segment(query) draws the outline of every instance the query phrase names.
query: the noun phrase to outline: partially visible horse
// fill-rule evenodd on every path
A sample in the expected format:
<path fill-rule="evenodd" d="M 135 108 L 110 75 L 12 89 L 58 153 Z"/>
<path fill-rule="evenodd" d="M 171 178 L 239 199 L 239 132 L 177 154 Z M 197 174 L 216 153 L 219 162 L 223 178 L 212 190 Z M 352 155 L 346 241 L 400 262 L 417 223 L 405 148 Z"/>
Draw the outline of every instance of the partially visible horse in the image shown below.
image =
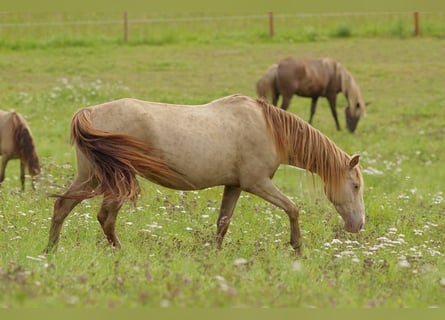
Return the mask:
<path fill-rule="evenodd" d="M 338 62 L 330 58 L 316 59 L 295 59 L 291 57 L 279 61 L 276 68 L 274 81 L 269 80 L 272 100 L 267 100 L 276 106 L 280 95 L 282 95 L 282 101 L 281 108 L 287 110 L 293 95 L 312 98 L 310 112 L 309 123 L 312 123 L 319 97 L 326 97 L 329 103 L 335 122 L 337 130 L 341 130 L 337 115 L 336 106 L 336 98 L 338 93 L 342 92 L 346 97 L 348 104 L 345 110 L 346 120 L 346 125 L 350 132 L 354 132 L 361 116 L 366 114 L 366 106 L 359 87 L 350 72 Z M 272 65 L 261 79 L 270 79 Z M 260 93 L 257 90 L 257 94 L 261 97 Z M 259 80 L 264 83 L 266 80 Z"/>
<path fill-rule="evenodd" d="M 365 213 L 363 198 L 363 182 L 358 155 L 349 156 L 335 145 L 331 140 L 295 115 L 261 101 L 244 96 L 234 95 L 219 99 L 204 105 L 190 106 L 158 103 L 126 98 L 80 109 L 74 114 L 71 124 L 71 139 L 77 153 L 77 176 L 71 186 L 55 202 L 46 252 L 52 251 L 58 243 L 63 223 L 72 209 L 84 199 L 103 195 L 102 203 L 97 216 L 108 242 L 115 247 L 121 247 L 115 232 L 115 224 L 118 212 L 126 198 L 135 201 L 140 190 L 136 176 L 141 176 L 159 185 L 178 190 L 197 190 L 220 185 L 225 186 L 217 223 L 216 241 L 219 248 L 228 229 L 236 203 L 242 191 L 250 192 L 283 209 L 288 216 L 290 223 L 290 244 L 299 253 L 301 242 L 299 223 L 299 211 L 295 204 L 273 184 L 272 179 L 281 163 L 303 168 L 319 175 L 324 182 L 325 193 L 345 222 L 345 229 L 350 232 L 359 232 L 364 225 Z"/>
<path fill-rule="evenodd" d="M 0 183 L 4 181 L 6 165 L 12 159 L 20 159 L 20 173 L 21 189 L 25 190 L 25 170 L 26 166 L 32 178 L 31 184 L 33 189 L 35 189 L 35 176 L 40 173 L 40 166 L 39 161 L 31 131 L 25 119 L 18 113 L 14 111 L 9 112 L 0 110 L 0 154 L 2 157 L 0 172 Z"/>

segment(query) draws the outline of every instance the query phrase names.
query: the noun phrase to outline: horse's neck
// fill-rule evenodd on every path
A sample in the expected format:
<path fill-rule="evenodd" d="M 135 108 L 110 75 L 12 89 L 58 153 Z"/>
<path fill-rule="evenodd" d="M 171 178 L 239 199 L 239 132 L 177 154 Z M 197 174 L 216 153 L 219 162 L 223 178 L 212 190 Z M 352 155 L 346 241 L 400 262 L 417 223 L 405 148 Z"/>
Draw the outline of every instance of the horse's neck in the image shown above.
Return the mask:
<path fill-rule="evenodd" d="M 348 103 L 351 98 L 355 97 L 356 100 L 360 99 L 360 93 L 359 88 L 355 80 L 352 76 L 347 70 L 343 68 L 341 72 L 340 80 L 341 82 L 341 90 L 342 92 L 348 100 Z"/>
<path fill-rule="evenodd" d="M 274 138 L 277 151 L 279 155 L 281 163 L 290 165 L 304 169 L 317 174 L 326 182 L 333 181 L 338 181 L 341 172 L 347 162 L 348 156 L 327 137 L 307 123 L 295 115 L 268 104 L 261 100 L 257 100 L 258 104 L 263 108 L 267 125 Z"/>
<path fill-rule="evenodd" d="M 340 79 L 341 91 L 346 95 L 348 90 L 350 86 L 350 74 L 342 67 L 339 71 Z"/>

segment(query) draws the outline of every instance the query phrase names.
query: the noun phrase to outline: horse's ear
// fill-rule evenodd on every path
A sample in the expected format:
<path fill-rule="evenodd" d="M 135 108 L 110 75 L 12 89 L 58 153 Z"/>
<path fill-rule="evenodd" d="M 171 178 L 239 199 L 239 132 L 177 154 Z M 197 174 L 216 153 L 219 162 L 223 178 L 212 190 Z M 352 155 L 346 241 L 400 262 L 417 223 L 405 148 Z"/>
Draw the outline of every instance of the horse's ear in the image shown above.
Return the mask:
<path fill-rule="evenodd" d="M 359 154 L 356 154 L 352 156 L 349 163 L 349 168 L 351 169 L 358 165 L 360 156 Z"/>

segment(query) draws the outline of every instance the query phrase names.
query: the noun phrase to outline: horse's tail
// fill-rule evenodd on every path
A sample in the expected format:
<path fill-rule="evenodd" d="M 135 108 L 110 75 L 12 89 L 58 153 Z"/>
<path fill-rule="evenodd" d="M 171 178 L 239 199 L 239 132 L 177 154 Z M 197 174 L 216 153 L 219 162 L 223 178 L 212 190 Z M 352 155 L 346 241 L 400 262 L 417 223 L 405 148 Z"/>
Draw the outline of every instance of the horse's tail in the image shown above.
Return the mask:
<path fill-rule="evenodd" d="M 257 82 L 256 87 L 257 96 L 267 101 L 271 99 L 269 102 L 273 102 L 274 98 L 273 97 L 277 95 L 278 91 L 277 86 L 277 65 L 275 64 L 270 66 L 267 70 Z"/>
<path fill-rule="evenodd" d="M 128 199 L 135 201 L 140 190 L 136 175 L 140 175 L 168 187 L 173 187 L 186 184 L 192 186 L 182 174 L 177 171 L 164 160 L 160 158 L 160 152 L 148 144 L 126 134 L 110 133 L 93 128 L 91 120 L 91 110 L 83 107 L 73 117 L 71 125 L 71 140 L 88 160 L 92 167 L 92 176 L 89 178 L 97 180 L 98 186 L 93 193 L 80 195 L 80 197 L 92 197 L 101 194 L 112 195 L 116 200 L 121 201 Z M 64 197 L 68 197 L 65 193 Z"/>
<path fill-rule="evenodd" d="M 29 171 L 30 175 L 34 176 L 40 174 L 40 164 L 38 156 L 36 150 L 33 138 L 29 129 L 20 117 L 16 112 L 12 112 L 12 117 L 14 132 L 14 141 L 17 148 L 20 160 L 27 166 Z"/>

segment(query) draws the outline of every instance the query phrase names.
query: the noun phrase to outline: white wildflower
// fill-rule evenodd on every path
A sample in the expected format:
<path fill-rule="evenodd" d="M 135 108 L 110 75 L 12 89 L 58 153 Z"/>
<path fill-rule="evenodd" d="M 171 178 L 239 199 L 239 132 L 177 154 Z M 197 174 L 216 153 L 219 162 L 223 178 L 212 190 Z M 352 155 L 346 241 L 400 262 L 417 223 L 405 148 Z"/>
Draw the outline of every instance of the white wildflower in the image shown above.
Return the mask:
<path fill-rule="evenodd" d="M 233 265 L 235 266 L 239 266 L 247 264 L 249 262 L 244 258 L 237 258 L 236 260 L 235 258 Z"/>
<path fill-rule="evenodd" d="M 300 261 L 296 260 L 292 263 L 292 265 L 291 270 L 295 272 L 301 272 L 302 270 L 302 265 Z"/>

